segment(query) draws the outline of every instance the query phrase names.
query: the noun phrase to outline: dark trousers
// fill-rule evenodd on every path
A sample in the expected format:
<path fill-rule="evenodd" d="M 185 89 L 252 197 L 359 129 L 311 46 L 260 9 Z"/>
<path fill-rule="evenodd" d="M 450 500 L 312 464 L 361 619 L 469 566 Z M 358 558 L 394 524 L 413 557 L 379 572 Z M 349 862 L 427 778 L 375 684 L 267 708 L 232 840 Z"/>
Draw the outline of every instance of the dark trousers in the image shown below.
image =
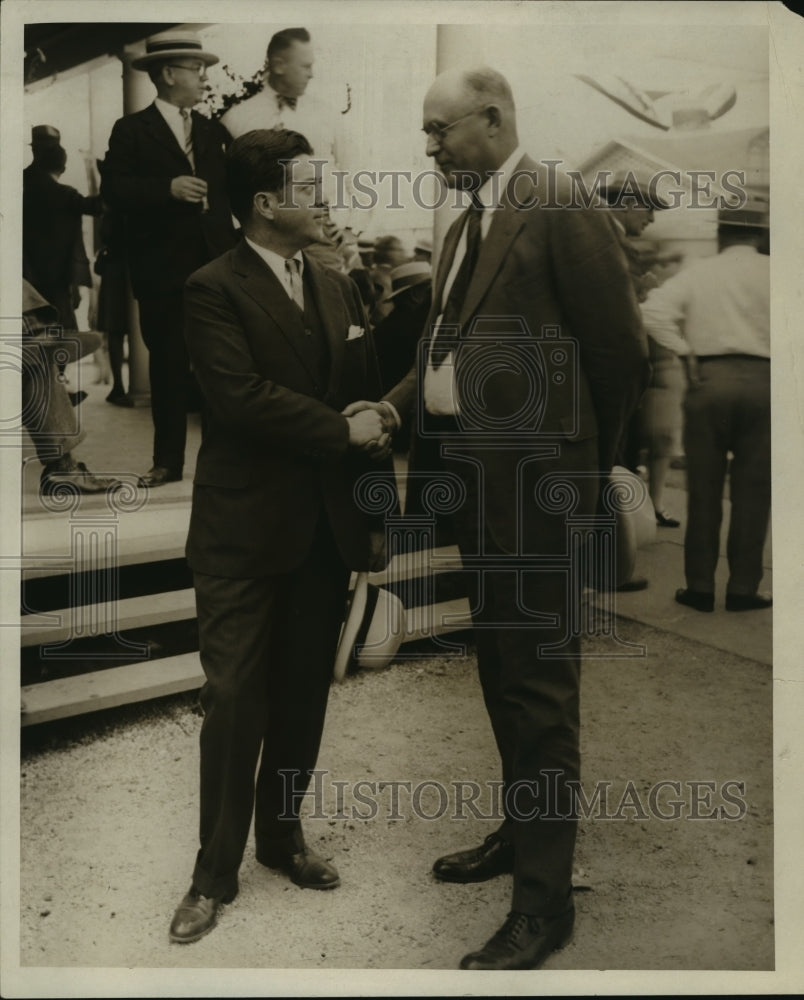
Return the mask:
<path fill-rule="evenodd" d="M 257 848 L 300 841 L 299 808 L 318 755 L 340 626 L 342 621 L 349 577 L 323 515 L 306 560 L 292 573 L 253 579 L 231 579 L 194 574 L 199 627 L 201 662 L 207 679 L 200 696 L 204 714 L 200 743 L 200 845 L 192 883 L 203 895 L 223 896 L 235 889 L 253 813 Z"/>
<path fill-rule="evenodd" d="M 138 299 L 140 324 L 143 338 L 149 352 L 149 371 L 152 415 L 154 427 L 153 464 L 178 471 L 183 468 L 185 453 L 187 412 L 192 383 L 189 359 L 185 343 L 182 294 L 180 290 L 173 293 Z"/>
<path fill-rule="evenodd" d="M 700 383 L 688 389 L 684 404 L 684 445 L 687 458 L 688 503 L 685 539 L 685 571 L 687 587 L 712 594 L 715 587 L 715 571 L 719 555 L 723 492 L 729 451 L 733 454 L 729 476 L 731 513 L 727 545 L 729 572 L 727 593 L 737 595 L 755 595 L 763 574 L 762 556 L 769 521 L 771 497 L 770 366 L 768 359 L 738 356 L 700 359 Z"/>
<path fill-rule="evenodd" d="M 499 833 L 514 845 L 515 861 L 512 909 L 543 916 L 560 914 L 570 906 L 572 866 L 577 825 L 572 784 L 580 780 L 579 727 L 580 670 L 580 637 L 568 628 L 574 602 L 580 602 L 580 582 L 571 574 L 556 570 L 547 571 L 522 554 L 510 570 L 493 567 L 494 560 L 502 554 L 487 526 L 479 523 L 478 474 L 468 463 L 445 458 L 445 468 L 463 479 L 468 500 L 453 518 L 457 539 L 466 567 L 478 555 L 478 539 L 482 536 L 487 568 L 481 569 L 481 602 L 472 612 L 479 676 L 502 765 L 504 821 Z M 542 555 L 566 556 L 566 514 L 528 510 L 528 494 L 521 499 L 525 518 L 537 517 L 541 523 L 536 533 L 538 552 L 532 544 L 523 550 Z M 576 513 L 593 514 L 598 490 L 596 478 L 580 476 L 575 480 L 580 497 Z M 597 442 L 593 440 L 569 447 L 578 458 L 577 468 L 591 468 L 596 458 Z M 516 516 L 518 505 L 512 483 L 510 516 Z"/>

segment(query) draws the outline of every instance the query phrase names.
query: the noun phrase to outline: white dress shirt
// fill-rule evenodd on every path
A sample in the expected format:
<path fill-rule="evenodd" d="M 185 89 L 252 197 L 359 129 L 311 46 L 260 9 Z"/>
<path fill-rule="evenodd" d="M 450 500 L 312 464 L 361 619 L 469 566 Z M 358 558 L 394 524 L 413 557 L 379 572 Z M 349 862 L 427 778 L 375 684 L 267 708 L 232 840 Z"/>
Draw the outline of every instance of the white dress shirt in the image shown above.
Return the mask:
<path fill-rule="evenodd" d="M 430 361 L 427 366 L 424 379 L 424 401 L 426 410 L 433 415 L 454 416 L 459 412 L 454 377 L 453 352 L 450 353 L 438 369 L 434 369 Z M 496 172 L 486 180 L 476 194 L 483 207 L 481 218 L 481 241 L 487 235 L 493 220 L 493 214 L 501 206 L 501 199 L 517 164 L 524 154 L 521 147 L 517 147 Z M 464 225 L 455 251 L 455 255 L 444 286 L 436 326 L 440 325 L 444 307 L 466 251 L 466 225 Z"/>
<path fill-rule="evenodd" d="M 275 275 L 290 298 L 293 299 L 290 278 L 286 264 L 286 259 L 279 254 L 254 242 L 246 236 L 245 241 L 266 264 Z M 291 258 L 299 261 L 299 275 L 303 278 L 304 268 L 304 262 L 300 250 Z"/>
<path fill-rule="evenodd" d="M 646 331 L 661 345 L 681 356 L 691 354 L 698 356 L 740 354 L 770 357 L 769 256 L 761 254 L 751 245 L 733 245 L 712 257 L 692 259 L 684 268 L 658 288 L 651 290 L 641 308 Z"/>

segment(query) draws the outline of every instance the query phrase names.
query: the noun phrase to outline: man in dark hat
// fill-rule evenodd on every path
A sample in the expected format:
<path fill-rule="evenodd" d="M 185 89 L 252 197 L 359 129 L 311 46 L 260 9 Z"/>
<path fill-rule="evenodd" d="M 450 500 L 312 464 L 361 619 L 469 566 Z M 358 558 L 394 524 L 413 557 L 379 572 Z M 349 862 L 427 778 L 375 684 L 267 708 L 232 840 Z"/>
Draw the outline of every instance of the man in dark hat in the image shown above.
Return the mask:
<path fill-rule="evenodd" d="M 84 247 L 82 231 L 82 215 L 100 215 L 103 204 L 98 196 L 83 197 L 75 188 L 58 182 L 64 171 L 68 155 L 60 144 L 60 130 L 48 125 L 33 126 L 31 145 L 34 160 L 23 172 L 23 275 L 58 312 L 59 323 L 67 330 L 78 329 L 74 310 L 78 302 L 78 285 L 92 287 L 88 259 Z"/>
<path fill-rule="evenodd" d="M 143 485 L 153 487 L 181 479 L 185 457 L 186 417 L 191 390 L 191 372 L 183 334 L 182 289 L 187 278 L 194 270 L 233 246 L 234 233 L 224 179 L 224 154 L 230 140 L 225 128 L 192 110 L 205 94 L 206 67 L 218 62 L 218 57 L 203 50 L 199 39 L 191 33 L 170 32 L 147 39 L 145 54 L 133 60 L 132 67 L 147 72 L 158 92 L 155 101 L 143 110 L 118 120 L 113 128 L 102 174 L 102 195 L 109 205 L 123 214 L 126 231 L 126 252 L 134 295 L 138 299 L 140 326 L 150 356 L 149 367 L 154 436 L 153 468 L 141 478 Z"/>

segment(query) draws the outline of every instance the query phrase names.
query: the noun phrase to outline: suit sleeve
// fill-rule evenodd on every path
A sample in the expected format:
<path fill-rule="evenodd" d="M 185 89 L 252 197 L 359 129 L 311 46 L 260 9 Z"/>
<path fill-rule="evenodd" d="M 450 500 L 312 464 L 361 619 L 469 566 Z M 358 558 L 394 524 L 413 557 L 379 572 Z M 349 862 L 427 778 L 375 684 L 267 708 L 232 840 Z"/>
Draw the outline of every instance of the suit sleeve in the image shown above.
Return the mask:
<path fill-rule="evenodd" d="M 138 140 L 136 123 L 124 118 L 117 121 L 112 130 L 102 172 L 101 196 L 110 205 L 131 213 L 138 209 L 163 207 L 174 201 L 170 194 L 171 177 L 148 175 L 147 165 L 142 162 L 143 144 Z"/>
<path fill-rule="evenodd" d="M 324 460 L 343 455 L 348 447 L 348 423 L 340 413 L 314 398 L 287 388 L 265 378 L 258 373 L 245 335 L 235 309 L 223 289 L 193 277 L 187 282 L 185 293 L 186 340 L 195 375 L 215 418 L 227 427 L 271 449 Z"/>
<path fill-rule="evenodd" d="M 589 385 L 598 422 L 601 471 L 610 472 L 622 433 L 646 386 L 649 373 L 647 342 L 626 260 L 606 215 L 595 209 L 550 211 L 552 259 L 562 310 L 579 345 L 581 364 Z"/>

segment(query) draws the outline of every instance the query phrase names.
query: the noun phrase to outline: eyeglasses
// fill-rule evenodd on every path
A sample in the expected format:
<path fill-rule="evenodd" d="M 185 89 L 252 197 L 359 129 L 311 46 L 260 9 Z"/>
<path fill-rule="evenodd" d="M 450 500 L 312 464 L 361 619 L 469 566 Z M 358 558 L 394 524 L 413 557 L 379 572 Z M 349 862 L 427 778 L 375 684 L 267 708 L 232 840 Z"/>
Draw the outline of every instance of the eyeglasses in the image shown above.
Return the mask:
<path fill-rule="evenodd" d="M 441 143 L 448 131 L 461 122 L 474 115 L 480 113 L 486 109 L 476 109 L 449 123 L 444 125 L 432 121 L 427 124 L 421 129 L 428 138 L 432 138 Z"/>
<path fill-rule="evenodd" d="M 199 76 L 205 75 L 207 68 L 204 64 L 192 66 L 185 66 L 174 64 L 167 64 L 169 68 L 177 68 L 187 70 L 188 72 L 192 72 Z"/>

